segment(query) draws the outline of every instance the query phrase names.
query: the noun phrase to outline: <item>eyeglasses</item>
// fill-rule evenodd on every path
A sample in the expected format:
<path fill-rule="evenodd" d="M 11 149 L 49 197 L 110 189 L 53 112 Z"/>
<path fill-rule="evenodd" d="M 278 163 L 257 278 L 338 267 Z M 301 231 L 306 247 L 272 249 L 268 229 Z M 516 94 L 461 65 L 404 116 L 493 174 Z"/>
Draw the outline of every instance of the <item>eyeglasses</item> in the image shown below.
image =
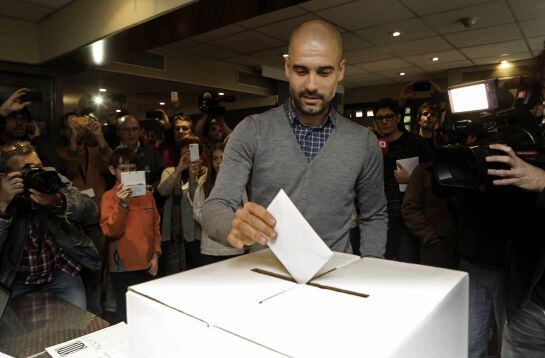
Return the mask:
<path fill-rule="evenodd" d="M 18 150 L 24 151 L 30 149 L 32 145 L 28 142 L 17 142 L 12 144 L 3 146 L 4 147 L 0 147 L 0 155 L 12 152 Z"/>
<path fill-rule="evenodd" d="M 388 115 L 381 116 L 379 115 L 374 117 L 375 121 L 379 122 L 385 120 L 390 121 L 394 119 L 395 119 L 396 115 L 394 114 L 386 114 Z"/>

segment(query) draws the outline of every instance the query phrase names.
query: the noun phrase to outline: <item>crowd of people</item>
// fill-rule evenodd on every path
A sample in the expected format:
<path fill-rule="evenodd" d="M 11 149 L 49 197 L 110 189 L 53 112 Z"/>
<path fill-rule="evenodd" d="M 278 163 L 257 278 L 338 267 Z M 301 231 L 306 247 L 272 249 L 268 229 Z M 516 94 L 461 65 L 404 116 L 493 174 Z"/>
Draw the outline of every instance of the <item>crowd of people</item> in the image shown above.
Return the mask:
<path fill-rule="evenodd" d="M 116 302 L 116 320 L 126 320 L 125 291 L 132 285 L 240 255 L 262 247 L 270 240 L 276 240 L 275 219 L 265 208 L 282 188 L 331 250 L 467 271 L 470 277 L 469 325 L 469 357 L 485 357 L 491 329 L 494 325 L 504 357 L 536 357 L 545 350 L 545 248 L 534 232 L 543 213 L 545 172 L 521 160 L 512 149 L 504 145 L 491 145 L 497 152 L 486 160 L 505 164 L 503 169 L 488 169 L 492 179 L 475 190 L 438 191 L 433 179 L 434 149 L 446 140 L 440 128 L 449 104 L 433 83 L 431 100 L 420 105 L 415 131 L 409 132 L 402 126 L 400 105 L 414 95 L 410 84 L 403 89 L 400 100 L 385 98 L 375 103 L 373 128 L 364 127 L 341 116 L 330 103 L 345 72 L 342 37 L 334 27 L 323 21 L 312 21 L 299 26 L 292 35 L 284 68 L 290 85 L 291 99 L 270 111 L 245 118 L 232 132 L 221 117 L 204 116 L 195 123 L 186 115 L 163 116 L 151 124 L 129 113 L 119 118 L 114 139 L 107 137 L 100 119 L 71 112 L 64 116 L 62 133 L 67 145 L 57 149 L 43 137 L 21 97 L 26 89 L 17 90 L 0 107 L 5 126 L 0 138 L 0 282 L 13 290 L 13 297 L 37 289 L 52 292 L 99 315 L 104 301 L 104 270 Z M 144 195 L 134 196 L 132 187 L 122 184 L 122 172 L 145 171 L 147 189 Z M 418 164 L 411 173 L 399 160 L 416 157 Z M 474 144 L 479 132 L 465 137 L 467 145 Z M 191 159 L 191 146 L 198 144 L 198 159 Z M 543 74 L 538 83 L 545 84 Z"/>

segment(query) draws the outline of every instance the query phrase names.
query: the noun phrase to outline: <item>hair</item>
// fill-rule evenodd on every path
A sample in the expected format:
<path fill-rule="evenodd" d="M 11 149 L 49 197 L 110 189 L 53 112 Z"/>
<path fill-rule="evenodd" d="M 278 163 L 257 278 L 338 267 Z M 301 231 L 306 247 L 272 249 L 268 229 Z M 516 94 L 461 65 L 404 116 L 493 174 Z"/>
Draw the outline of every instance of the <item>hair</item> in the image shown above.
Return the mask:
<path fill-rule="evenodd" d="M 25 156 L 35 152 L 34 147 L 30 143 L 26 142 L 16 142 L 11 144 L 7 144 L 0 146 L 0 172 L 5 173 L 9 172 L 12 168 L 8 164 L 11 158 L 15 156 Z"/>
<path fill-rule="evenodd" d="M 439 109 L 437 105 L 434 103 L 429 101 L 422 104 L 421 104 L 418 110 L 418 121 L 419 121 L 424 111 L 424 109 L 428 108 L 438 116 L 439 114 Z"/>
<path fill-rule="evenodd" d="M 178 120 L 185 121 L 190 123 L 192 130 L 194 126 L 193 123 L 193 122 L 191 119 L 188 115 L 178 114 L 173 117 L 173 124 L 174 126 L 174 122 Z"/>
<path fill-rule="evenodd" d="M 179 149 L 180 149 L 191 144 L 199 144 L 199 147 L 201 147 L 201 143 L 199 137 L 194 135 L 190 135 L 190 136 L 185 137 L 180 141 L 179 145 Z M 202 152 L 202 150 L 204 148 L 200 148 Z"/>
<path fill-rule="evenodd" d="M 109 163 L 112 167 L 117 168 L 121 161 L 124 164 L 137 164 L 137 158 L 135 153 L 132 149 L 128 148 L 116 148 L 111 154 L 109 158 Z"/>
<path fill-rule="evenodd" d="M 211 191 L 215 184 L 216 179 L 218 174 L 219 173 L 215 171 L 213 164 L 213 154 L 216 150 L 220 150 L 223 152 L 225 151 L 226 143 L 227 142 L 222 142 L 213 147 L 213 148 L 210 153 L 211 155 L 208 166 L 208 174 L 207 179 L 204 185 L 203 184 L 203 189 L 205 194 L 205 198 L 209 196 Z"/>
<path fill-rule="evenodd" d="M 398 101 L 395 100 L 391 98 L 383 98 L 376 102 L 376 103 L 373 108 L 373 114 L 376 115 L 377 111 L 382 108 L 387 108 L 394 112 L 397 116 L 399 113 L 399 106 Z"/>
<path fill-rule="evenodd" d="M 25 118 L 23 119 L 31 120 L 32 118 L 31 114 L 28 108 L 24 107 L 21 109 L 10 113 L 5 117 L 8 119 L 17 116 L 21 116 Z"/>
<path fill-rule="evenodd" d="M 134 115 L 130 114 L 128 114 L 123 116 L 118 119 L 118 128 L 122 126 L 126 121 L 130 119 L 135 119 L 138 123 L 140 127 L 140 121 L 138 117 Z"/>

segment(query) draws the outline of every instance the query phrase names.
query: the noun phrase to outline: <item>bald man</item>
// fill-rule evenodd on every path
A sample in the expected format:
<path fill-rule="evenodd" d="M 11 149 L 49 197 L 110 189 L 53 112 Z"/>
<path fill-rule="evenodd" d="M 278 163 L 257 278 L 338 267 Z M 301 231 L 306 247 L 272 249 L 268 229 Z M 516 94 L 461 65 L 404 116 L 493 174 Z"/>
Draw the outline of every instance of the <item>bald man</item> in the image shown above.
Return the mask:
<path fill-rule="evenodd" d="M 302 24 L 292 34 L 289 47 L 289 57 L 285 59 L 285 74 L 289 81 L 291 98 L 282 105 L 264 113 L 247 117 L 236 128 L 231 136 L 224 154 L 222 165 L 213 190 L 203 209 L 203 229 L 216 241 L 239 248 L 246 246 L 262 247 L 269 240 L 276 240 L 275 218 L 265 209 L 282 188 L 322 239 L 333 251 L 351 252 L 349 237 L 355 197 L 360 204 L 360 253 L 364 256 L 383 257 L 386 241 L 387 224 L 386 201 L 383 188 L 382 157 L 376 137 L 371 131 L 342 117 L 331 104 L 338 82 L 343 79 L 345 68 L 342 37 L 335 27 L 323 21 L 313 21 Z M 251 201 L 237 209 L 251 174 Z"/>

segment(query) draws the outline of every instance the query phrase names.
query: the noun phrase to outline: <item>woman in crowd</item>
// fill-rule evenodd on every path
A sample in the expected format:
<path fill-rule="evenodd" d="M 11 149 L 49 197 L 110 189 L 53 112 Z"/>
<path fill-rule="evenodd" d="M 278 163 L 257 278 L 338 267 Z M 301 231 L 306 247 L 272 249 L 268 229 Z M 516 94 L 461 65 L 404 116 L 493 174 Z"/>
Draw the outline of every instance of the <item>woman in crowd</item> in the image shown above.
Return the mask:
<path fill-rule="evenodd" d="M 196 220 L 200 223 L 202 216 L 202 208 L 205 200 L 209 195 L 215 183 L 221 164 L 225 147 L 225 143 L 221 143 L 216 146 L 212 152 L 212 160 L 208 168 L 204 167 L 198 180 L 198 184 L 193 201 L 193 211 Z M 239 255 L 244 253 L 244 250 L 235 248 L 229 245 L 224 245 L 215 241 L 208 236 L 205 231 L 202 231 L 201 240 L 201 251 L 203 264 L 210 264 Z M 241 206 L 247 201 L 247 196 L 245 190 L 241 195 Z M 192 171 L 197 173 L 199 168 L 193 168 L 192 162 Z"/>

